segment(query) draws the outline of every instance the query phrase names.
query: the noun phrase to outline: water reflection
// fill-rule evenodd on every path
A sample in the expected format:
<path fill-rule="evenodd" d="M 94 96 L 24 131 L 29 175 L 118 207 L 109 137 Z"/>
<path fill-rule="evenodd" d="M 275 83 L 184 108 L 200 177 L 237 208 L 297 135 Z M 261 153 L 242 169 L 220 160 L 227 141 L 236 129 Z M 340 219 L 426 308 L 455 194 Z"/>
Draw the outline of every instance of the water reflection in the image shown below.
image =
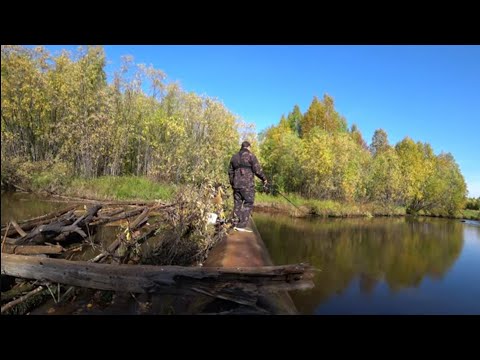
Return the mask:
<path fill-rule="evenodd" d="M 73 204 L 61 202 L 47 201 L 47 198 L 40 195 L 26 193 L 8 192 L 2 192 L 1 197 L 1 224 L 7 224 L 12 219 L 18 222 L 31 218 L 44 215 L 48 213 L 66 208 Z"/>
<path fill-rule="evenodd" d="M 439 219 L 387 218 L 362 219 L 304 220 L 258 213 L 255 217 L 255 222 L 270 252 L 274 264 L 283 264 L 307 262 L 322 270 L 315 278 L 315 288 L 311 290 L 291 293 L 292 298 L 302 313 L 313 313 L 316 308 L 332 296 L 343 294 L 355 280 L 358 284 L 359 292 L 364 295 L 373 294 L 380 283 L 387 285 L 392 295 L 404 289 L 418 287 L 426 277 L 434 279 L 442 279 L 456 261 L 462 251 L 464 228 L 462 222 Z"/>
<path fill-rule="evenodd" d="M 322 270 L 315 277 L 315 288 L 307 291 L 291 292 L 291 296 L 300 312 L 304 314 L 321 313 L 427 313 L 480 314 L 480 233 L 480 222 L 422 218 L 331 219 L 327 220 L 315 219 L 308 220 L 254 213 L 255 222 L 275 264 L 285 264 L 307 262 Z M 19 221 L 69 207 L 69 203 L 50 202 L 38 195 L 17 193 L 1 193 L 1 220 L 4 224 L 11 218 Z M 101 226 L 91 240 L 97 246 L 93 247 L 86 246 L 72 257 L 73 260 L 88 260 L 98 254 L 100 249 L 108 247 L 121 229 L 115 227 Z M 156 243 L 152 237 L 148 242 L 142 245 L 142 250 L 147 251 Z"/>

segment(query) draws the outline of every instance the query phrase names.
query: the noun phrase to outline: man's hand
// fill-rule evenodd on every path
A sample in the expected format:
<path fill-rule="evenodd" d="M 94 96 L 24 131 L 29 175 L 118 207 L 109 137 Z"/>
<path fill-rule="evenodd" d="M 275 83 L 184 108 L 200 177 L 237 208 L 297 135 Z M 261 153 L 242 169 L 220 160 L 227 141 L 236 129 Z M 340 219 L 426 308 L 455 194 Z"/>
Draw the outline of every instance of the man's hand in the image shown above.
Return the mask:
<path fill-rule="evenodd" d="M 263 187 L 265 192 L 268 192 L 268 181 L 266 180 L 264 181 L 263 182 Z"/>

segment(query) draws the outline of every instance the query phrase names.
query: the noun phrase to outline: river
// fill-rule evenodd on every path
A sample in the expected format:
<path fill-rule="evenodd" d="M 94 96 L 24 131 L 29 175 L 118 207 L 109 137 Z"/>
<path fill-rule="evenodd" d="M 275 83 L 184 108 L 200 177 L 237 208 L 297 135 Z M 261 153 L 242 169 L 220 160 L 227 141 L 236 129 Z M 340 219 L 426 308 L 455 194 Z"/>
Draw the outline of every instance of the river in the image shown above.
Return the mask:
<path fill-rule="evenodd" d="M 480 314 L 480 222 L 426 218 L 399 217 L 393 218 L 322 219 L 318 218 L 302 219 L 256 212 L 254 216 L 255 223 L 268 249 L 274 264 L 279 265 L 306 262 L 320 270 L 314 278 L 315 287 L 311 290 L 293 291 L 290 294 L 298 310 L 302 314 Z M 3 225 L 13 218 L 19 221 L 67 207 L 69 203 L 51 201 L 38 195 L 19 193 L 1 193 L 1 221 Z M 115 229 L 106 227 L 95 236 L 112 239 L 115 235 Z M 77 257 L 84 260 L 95 256 L 93 252 Z"/>
<path fill-rule="evenodd" d="M 301 314 L 480 314 L 480 222 L 419 217 L 337 219 L 296 219 L 285 216 L 257 213 L 253 217 L 275 265 L 307 262 L 320 270 L 314 279 L 315 287 L 310 290 L 289 293 Z"/>

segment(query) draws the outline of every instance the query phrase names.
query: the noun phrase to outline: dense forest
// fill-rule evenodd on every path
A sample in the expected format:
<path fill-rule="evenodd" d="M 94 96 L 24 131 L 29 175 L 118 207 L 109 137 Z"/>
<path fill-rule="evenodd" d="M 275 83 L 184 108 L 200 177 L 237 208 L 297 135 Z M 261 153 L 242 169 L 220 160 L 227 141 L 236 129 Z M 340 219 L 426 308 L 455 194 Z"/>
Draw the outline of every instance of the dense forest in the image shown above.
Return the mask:
<path fill-rule="evenodd" d="M 131 57 L 124 57 L 120 66 L 107 82 L 106 57 L 103 48 L 95 46 L 82 47 L 73 53 L 65 51 L 55 57 L 42 47 L 1 46 L 1 123 L 2 179 L 15 171 L 17 164 L 38 164 L 72 176 L 91 178 L 107 175 L 125 175 L 148 176 L 160 182 L 177 184 L 199 182 L 207 178 L 227 183 L 226 171 L 229 160 L 243 139 L 255 140 L 255 128 L 232 113 L 217 99 L 184 91 L 177 82 L 168 82 L 165 73 L 150 66 L 135 63 Z M 354 202 L 373 202 L 386 206 L 404 206 L 411 212 L 423 211 L 428 213 L 452 215 L 464 206 L 466 198 L 466 183 L 455 160 L 450 153 L 435 154 L 429 143 L 416 142 L 407 137 L 395 145 L 389 144 L 387 132 L 378 128 L 368 146 L 356 124 L 348 127 L 347 120 L 336 111 L 332 97 L 325 95 L 322 100 L 315 97 L 305 113 L 297 106 L 276 125 L 261 133 L 254 144 L 269 179 L 282 191 L 300 194 L 307 198 Z"/>
<path fill-rule="evenodd" d="M 54 162 L 60 171 L 63 165 L 76 176 L 91 178 L 106 175 L 148 175 L 159 181 L 180 183 L 196 181 L 207 176 L 214 177 L 223 176 L 231 154 L 237 150 L 241 136 L 248 136 L 254 133 L 252 126 L 243 122 L 233 114 L 218 100 L 182 90 L 178 83 L 166 81 L 166 76 L 162 71 L 149 66 L 134 63 L 132 57 L 123 57 L 121 67 L 113 74 L 111 83 L 107 82 L 105 53 L 102 47 L 89 46 L 80 48 L 73 54 L 66 51 L 55 57 L 42 47 L 30 48 L 20 46 L 1 46 L 1 107 L 2 175 L 7 165 L 16 162 Z"/>
<path fill-rule="evenodd" d="M 394 145 L 389 144 L 387 133 L 382 129 L 375 130 L 370 146 L 366 143 L 358 127 L 354 124 L 348 129 L 347 120 L 335 110 L 333 98 L 325 94 L 322 101 L 315 97 L 304 114 L 296 104 L 288 115 L 282 117 L 277 125 L 269 128 L 261 134 L 261 153 L 267 175 L 285 191 L 299 193 L 308 198 L 327 199 L 348 202 L 375 202 L 385 206 L 405 206 L 409 212 L 414 213 L 421 211 L 434 214 L 453 215 L 464 206 L 467 189 L 465 181 L 453 156 L 449 153 L 434 154 L 432 147 L 428 143 L 416 142 L 408 137 Z"/>

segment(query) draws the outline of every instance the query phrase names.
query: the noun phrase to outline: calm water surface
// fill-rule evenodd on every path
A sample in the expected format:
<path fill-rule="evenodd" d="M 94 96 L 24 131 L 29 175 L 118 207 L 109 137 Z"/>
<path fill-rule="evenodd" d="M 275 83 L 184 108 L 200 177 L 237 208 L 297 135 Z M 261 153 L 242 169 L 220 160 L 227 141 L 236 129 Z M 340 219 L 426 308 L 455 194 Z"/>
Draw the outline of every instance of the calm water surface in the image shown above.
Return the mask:
<path fill-rule="evenodd" d="M 322 270 L 314 277 L 315 286 L 312 290 L 291 292 L 292 298 L 301 314 L 480 314 L 480 222 L 426 218 L 318 219 L 295 219 L 278 215 L 255 213 L 254 219 L 275 265 L 306 262 Z"/>
<path fill-rule="evenodd" d="M 312 290 L 291 292 L 291 296 L 301 314 L 480 314 L 480 222 L 426 218 L 323 219 L 296 219 L 275 214 L 254 213 L 255 222 L 275 265 L 307 262 L 322 270 L 314 277 L 315 286 Z M 70 203 L 52 202 L 41 196 L 19 193 L 1 193 L 1 222 L 5 225 L 12 217 L 16 222 L 68 207 Z M 109 243 L 114 239 L 117 231 L 114 227 L 101 227 L 96 235 L 97 240 Z M 90 259 L 100 250 L 89 249 L 78 255 L 78 259 Z"/>

